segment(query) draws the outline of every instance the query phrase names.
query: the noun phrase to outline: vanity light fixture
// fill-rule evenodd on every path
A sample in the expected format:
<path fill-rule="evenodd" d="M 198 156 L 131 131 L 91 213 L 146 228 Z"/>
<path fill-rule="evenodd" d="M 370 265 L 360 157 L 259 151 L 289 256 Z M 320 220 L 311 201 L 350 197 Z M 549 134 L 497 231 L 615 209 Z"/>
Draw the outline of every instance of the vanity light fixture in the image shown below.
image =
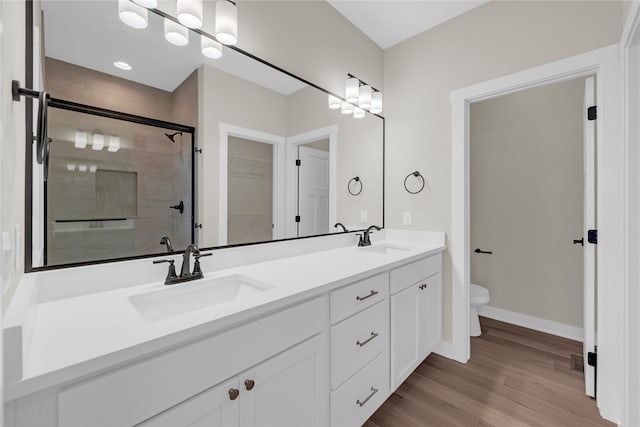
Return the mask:
<path fill-rule="evenodd" d="M 78 166 L 78 170 L 81 172 L 86 172 L 87 170 L 87 166 L 85 164 L 81 164 Z"/>
<path fill-rule="evenodd" d="M 378 91 L 375 91 L 372 93 L 371 106 L 369 111 L 373 114 L 380 114 L 382 111 L 382 93 Z"/>
<path fill-rule="evenodd" d="M 75 135 L 74 144 L 75 148 L 83 149 L 86 148 L 88 139 L 87 132 L 86 132 L 78 130 L 75 131 Z"/>
<path fill-rule="evenodd" d="M 129 64 L 123 61 L 116 61 L 112 64 L 117 68 L 118 68 L 122 70 L 128 71 L 132 70 L 132 66 Z"/>
<path fill-rule="evenodd" d="M 345 96 L 346 102 L 354 104 L 358 103 L 359 97 L 359 91 L 360 81 L 355 77 L 349 74 L 347 77 L 346 83 Z"/>
<path fill-rule="evenodd" d="M 235 3 L 229 0 L 218 0 L 215 9 L 215 35 L 217 40 L 223 44 L 228 45 L 233 45 L 237 43 L 238 31 L 238 16 L 237 7 Z"/>
<path fill-rule="evenodd" d="M 120 140 L 119 136 L 117 136 L 111 135 L 113 136 L 109 136 L 108 152 L 115 152 L 119 151 L 120 147 Z"/>
<path fill-rule="evenodd" d="M 157 8 L 158 4 L 158 1 L 156 0 L 133 0 L 133 1 L 141 6 L 146 8 L 149 9 Z"/>
<path fill-rule="evenodd" d="M 365 110 L 362 109 L 358 107 L 354 107 L 353 114 L 354 118 L 358 119 L 360 118 L 364 118 L 365 116 Z"/>
<path fill-rule="evenodd" d="M 139 5 L 128 0 L 118 0 L 119 16 L 123 23 L 131 27 L 137 29 L 143 29 L 147 27 L 148 23 L 148 13 L 147 9 Z"/>
<path fill-rule="evenodd" d="M 368 110 L 371 106 L 372 94 L 372 90 L 371 86 L 364 84 L 359 89 L 359 97 L 358 104 L 361 109 L 366 109 Z"/>
<path fill-rule="evenodd" d="M 218 42 L 208 37 L 201 35 L 201 46 L 202 54 L 206 57 L 213 59 L 219 59 L 222 55 L 222 45 Z"/>
<path fill-rule="evenodd" d="M 328 105 L 330 109 L 337 109 L 341 108 L 342 102 L 339 98 L 330 94 L 328 96 Z"/>
<path fill-rule="evenodd" d="M 71 172 L 75 171 L 76 167 L 75 164 L 71 163 L 68 163 L 66 166 L 67 171 Z"/>
<path fill-rule="evenodd" d="M 354 106 L 351 104 L 347 102 L 342 102 L 341 107 L 341 113 L 346 115 L 351 114 L 354 112 Z"/>
<path fill-rule="evenodd" d="M 103 149 L 104 147 L 104 135 L 102 134 L 96 134 L 93 134 L 92 149 L 92 150 L 99 151 Z"/>
<path fill-rule="evenodd" d="M 91 166 L 90 164 L 89 170 L 91 173 L 95 173 L 97 170 L 97 165 L 93 164 Z"/>
<path fill-rule="evenodd" d="M 164 22 L 165 38 L 168 42 L 177 46 L 184 46 L 188 44 L 189 38 L 189 30 L 185 27 L 169 19 L 164 18 Z"/>
<path fill-rule="evenodd" d="M 180 23 L 186 27 L 196 29 L 200 28 L 202 26 L 203 16 L 203 0 L 177 0 L 177 18 Z"/>

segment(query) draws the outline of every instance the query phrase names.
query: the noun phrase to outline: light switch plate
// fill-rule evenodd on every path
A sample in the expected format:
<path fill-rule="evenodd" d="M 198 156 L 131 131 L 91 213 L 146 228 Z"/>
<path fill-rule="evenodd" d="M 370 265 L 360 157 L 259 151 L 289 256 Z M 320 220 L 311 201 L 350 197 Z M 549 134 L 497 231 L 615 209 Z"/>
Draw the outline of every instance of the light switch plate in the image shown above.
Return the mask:
<path fill-rule="evenodd" d="M 403 225 L 409 226 L 412 225 L 412 212 L 410 211 L 404 211 L 403 214 Z"/>
<path fill-rule="evenodd" d="M 368 211 L 366 210 L 361 210 L 361 217 L 360 219 L 361 223 L 367 223 L 368 221 Z"/>

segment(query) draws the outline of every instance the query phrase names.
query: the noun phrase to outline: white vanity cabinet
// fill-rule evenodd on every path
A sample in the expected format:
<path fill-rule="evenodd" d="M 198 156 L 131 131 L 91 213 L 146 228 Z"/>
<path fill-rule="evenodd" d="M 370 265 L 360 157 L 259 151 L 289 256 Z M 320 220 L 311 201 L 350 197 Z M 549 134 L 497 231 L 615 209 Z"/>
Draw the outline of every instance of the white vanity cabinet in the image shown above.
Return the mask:
<path fill-rule="evenodd" d="M 422 361 L 440 344 L 441 338 L 441 255 L 434 256 L 414 262 L 390 271 L 391 301 L 391 391 L 395 391 Z"/>
<path fill-rule="evenodd" d="M 197 426 L 201 427 L 268 426 L 311 426 L 322 427 L 327 425 L 328 400 L 322 396 L 326 394 L 326 358 L 322 356 L 326 348 L 326 334 L 320 334 L 258 365 L 155 416 L 138 426 L 143 427 L 176 427 Z"/>

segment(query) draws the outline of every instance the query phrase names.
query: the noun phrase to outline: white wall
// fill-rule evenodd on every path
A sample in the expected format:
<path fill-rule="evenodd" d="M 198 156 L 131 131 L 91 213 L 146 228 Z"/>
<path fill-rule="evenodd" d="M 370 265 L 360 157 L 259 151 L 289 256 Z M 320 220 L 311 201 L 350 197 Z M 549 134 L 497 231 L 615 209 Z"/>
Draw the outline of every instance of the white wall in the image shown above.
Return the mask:
<path fill-rule="evenodd" d="M 387 119 L 386 184 L 386 226 L 402 229 L 402 210 L 413 210 L 414 229 L 445 230 L 450 237 L 451 231 L 451 111 L 449 99 L 449 91 L 615 43 L 620 37 L 622 12 L 620 2 L 596 1 L 564 1 L 550 2 L 522 1 L 514 2 L 492 1 L 386 50 L 384 56 L 385 102 L 385 115 Z M 446 252 L 443 282 L 443 336 L 445 340 L 451 340 L 451 268 L 449 256 Z M 411 196 L 400 190 L 404 177 L 413 170 L 420 170 L 428 182 L 427 189 L 418 196 Z"/>
<path fill-rule="evenodd" d="M 531 89 L 472 104 L 470 118 L 470 229 L 471 249 L 480 248 L 494 254 L 471 254 L 471 281 L 489 289 L 491 297 L 489 306 L 581 328 L 583 324 L 583 247 L 572 244 L 573 239 L 579 239 L 583 232 L 583 110 L 584 78 L 570 81 Z"/>

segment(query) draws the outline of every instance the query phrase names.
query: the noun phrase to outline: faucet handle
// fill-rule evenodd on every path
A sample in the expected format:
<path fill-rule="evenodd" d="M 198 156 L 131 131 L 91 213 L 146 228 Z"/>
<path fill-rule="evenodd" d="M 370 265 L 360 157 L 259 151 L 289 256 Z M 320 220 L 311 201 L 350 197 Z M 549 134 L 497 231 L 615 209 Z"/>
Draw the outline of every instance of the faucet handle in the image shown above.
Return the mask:
<path fill-rule="evenodd" d="M 359 237 L 358 245 L 359 247 L 366 246 L 364 237 L 362 233 L 356 233 L 357 237 L 358 235 Z"/>
<path fill-rule="evenodd" d="M 165 280 L 165 284 L 168 284 L 168 282 L 178 277 L 175 269 L 174 260 L 166 259 L 162 259 L 160 260 L 154 260 L 152 264 L 169 263 L 169 267 L 167 275 Z"/>
<path fill-rule="evenodd" d="M 199 254 L 194 255 L 195 262 L 194 264 L 194 268 L 192 274 L 195 275 L 202 275 L 202 272 L 199 260 L 202 257 L 210 256 L 213 254 L 211 253 L 202 254 L 198 253 Z"/>

